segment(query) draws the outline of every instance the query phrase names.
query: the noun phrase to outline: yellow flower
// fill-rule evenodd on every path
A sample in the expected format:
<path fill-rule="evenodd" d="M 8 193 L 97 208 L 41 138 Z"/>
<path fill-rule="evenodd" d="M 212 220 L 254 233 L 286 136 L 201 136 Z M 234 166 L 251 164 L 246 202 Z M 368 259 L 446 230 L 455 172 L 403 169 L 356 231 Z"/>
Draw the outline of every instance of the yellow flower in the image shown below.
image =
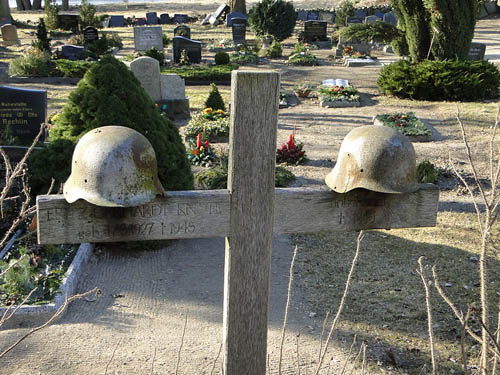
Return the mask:
<path fill-rule="evenodd" d="M 205 108 L 203 111 L 204 114 L 208 114 L 212 113 L 213 109 L 211 108 Z"/>

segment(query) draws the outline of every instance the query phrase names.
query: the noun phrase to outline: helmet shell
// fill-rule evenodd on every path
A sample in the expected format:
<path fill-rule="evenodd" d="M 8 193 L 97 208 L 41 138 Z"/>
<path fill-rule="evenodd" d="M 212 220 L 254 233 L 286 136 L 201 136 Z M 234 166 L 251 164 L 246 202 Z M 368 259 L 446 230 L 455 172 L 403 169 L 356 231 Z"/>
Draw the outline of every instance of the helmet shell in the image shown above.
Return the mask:
<path fill-rule="evenodd" d="M 419 190 L 416 175 L 416 157 L 412 143 L 408 138 L 396 130 L 387 126 L 369 125 L 356 128 L 348 133 L 341 145 L 337 162 L 333 169 L 325 178 L 326 184 L 333 190 L 340 193 L 344 193 L 356 188 L 363 188 L 373 191 L 385 193 L 405 193 Z"/>
<path fill-rule="evenodd" d="M 164 189 L 158 179 L 156 155 L 150 142 L 140 133 L 132 129 L 121 126 L 106 126 L 91 130 L 80 139 L 75 148 L 72 159 L 72 170 L 69 178 L 64 185 L 63 191 L 65 199 L 70 203 L 83 199 L 98 206 L 115 207 L 127 207 L 143 205 L 151 201 L 158 195 L 165 195 Z"/>

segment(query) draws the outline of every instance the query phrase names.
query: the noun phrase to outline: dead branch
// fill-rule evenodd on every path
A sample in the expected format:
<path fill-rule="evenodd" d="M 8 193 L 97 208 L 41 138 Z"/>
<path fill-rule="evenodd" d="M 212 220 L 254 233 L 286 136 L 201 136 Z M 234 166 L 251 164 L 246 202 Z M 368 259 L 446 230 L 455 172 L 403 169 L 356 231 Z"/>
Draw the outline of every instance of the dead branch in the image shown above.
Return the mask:
<path fill-rule="evenodd" d="M 105 370 L 104 375 L 106 375 L 108 370 L 109 366 L 111 363 L 118 348 L 122 340 L 122 338 L 121 337 L 114 349 L 111 356 L 106 365 L 106 366 Z"/>
<path fill-rule="evenodd" d="M 175 375 L 178 375 L 179 365 L 180 365 L 181 353 L 183 346 L 188 319 L 188 316 L 189 310 L 187 310 L 184 324 L 183 331 L 181 338 L 181 342 L 179 348 L 178 353 L 176 366 Z"/>
<path fill-rule="evenodd" d="M 37 289 L 37 287 L 34 287 L 23 300 L 20 304 L 17 305 L 9 305 L 2 316 L 0 320 L 0 327 L 8 320 L 24 305 L 25 305 L 32 295 Z M 8 315 L 9 311 L 11 310 L 13 306 L 15 306 L 15 307 L 12 312 Z"/>

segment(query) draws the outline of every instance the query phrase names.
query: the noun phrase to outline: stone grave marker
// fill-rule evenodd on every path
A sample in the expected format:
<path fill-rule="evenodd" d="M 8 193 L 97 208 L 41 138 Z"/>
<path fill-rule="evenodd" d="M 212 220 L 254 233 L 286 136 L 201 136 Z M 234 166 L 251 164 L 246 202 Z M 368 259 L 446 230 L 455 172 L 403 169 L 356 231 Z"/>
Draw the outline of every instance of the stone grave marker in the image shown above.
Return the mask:
<path fill-rule="evenodd" d="M 37 196 L 38 242 L 42 244 L 151 240 L 158 239 L 226 237 L 225 246 L 223 328 L 223 373 L 230 375 L 248 374 L 266 375 L 269 289 L 271 268 L 272 235 L 284 233 L 312 233 L 324 230 L 338 231 L 436 226 L 439 189 L 433 184 L 420 184 L 417 192 L 401 194 L 385 194 L 358 188 L 342 195 L 325 188 L 274 188 L 274 176 L 280 78 L 277 72 L 232 71 L 231 96 L 231 128 L 228 182 L 228 189 L 205 191 L 173 191 L 142 206 L 116 209 L 96 206 L 81 200 L 69 205 L 62 195 Z"/>
<path fill-rule="evenodd" d="M 216 11 L 212 14 L 210 16 L 208 19 L 209 23 L 212 25 L 213 25 L 218 22 L 218 21 L 222 16 L 228 12 L 229 12 L 230 8 L 227 4 L 223 3 L 224 4 L 220 4 Z"/>
<path fill-rule="evenodd" d="M 156 47 L 159 51 L 163 51 L 163 32 L 161 26 L 147 26 L 143 27 L 134 27 L 134 47 L 135 51 L 143 51 Z"/>
<path fill-rule="evenodd" d="M 212 16 L 211 14 L 207 14 L 202 20 L 201 22 L 200 20 L 200 25 L 205 25 L 209 24 L 209 21 Z"/>
<path fill-rule="evenodd" d="M 160 24 L 165 25 L 163 24 L 168 24 L 170 23 L 170 19 L 169 14 L 163 13 L 164 14 L 160 14 Z"/>
<path fill-rule="evenodd" d="M 354 17 L 355 17 L 361 20 L 365 18 L 367 16 L 367 12 L 364 10 L 360 9 L 356 9 L 354 13 Z"/>
<path fill-rule="evenodd" d="M 353 24 L 357 24 L 362 23 L 362 20 L 360 18 L 354 17 L 348 17 L 346 21 L 347 23 L 347 25 Z"/>
<path fill-rule="evenodd" d="M 201 63 L 201 51 L 202 45 L 200 41 L 193 40 L 180 36 L 174 36 L 173 41 L 173 52 L 174 62 L 177 63 L 179 62 L 182 51 L 185 50 L 189 58 L 190 63 Z"/>
<path fill-rule="evenodd" d="M 109 23 L 109 27 L 124 27 L 125 25 L 125 20 L 123 15 L 111 15 L 110 18 Z"/>
<path fill-rule="evenodd" d="M 40 129 L 40 125 L 45 122 L 47 109 L 47 90 L 28 89 L 6 86 L 0 86 L 0 132 L 7 133 L 16 138 L 24 145 L 29 145 L 37 135 Z"/>
<path fill-rule="evenodd" d="M 75 61 L 76 60 L 83 60 L 85 57 L 84 52 L 85 48 L 83 46 L 79 46 L 67 44 L 61 47 L 61 52 L 62 56 L 66 59 Z"/>
<path fill-rule="evenodd" d="M 497 2 L 495 1 L 485 1 L 484 3 L 484 7 L 487 13 L 489 14 L 493 14 L 497 13 Z"/>
<path fill-rule="evenodd" d="M 226 18 L 226 24 L 229 28 L 230 27 L 232 26 L 232 20 L 236 18 L 238 18 L 248 20 L 248 16 L 243 13 L 239 12 L 232 12 L 228 14 Z"/>
<path fill-rule="evenodd" d="M 176 23 L 181 24 L 186 23 L 190 20 L 189 19 L 188 15 L 184 14 L 174 14 L 173 20 L 175 24 Z"/>
<path fill-rule="evenodd" d="M 3 43 L 3 44 L 8 46 L 20 44 L 19 40 L 16 26 L 9 24 L 4 24 L 0 29 L 2 35 Z"/>
<path fill-rule="evenodd" d="M 393 12 L 387 12 L 389 13 L 385 13 L 383 17 L 383 22 L 385 22 L 394 25 L 392 26 L 397 26 L 397 17 L 395 13 Z"/>
<path fill-rule="evenodd" d="M 175 74 L 162 74 L 160 77 L 161 99 L 161 103 L 167 105 L 166 109 L 167 115 L 171 118 L 181 115 L 189 116 L 189 100 L 185 96 L 185 82 L 181 77 Z"/>
<path fill-rule="evenodd" d="M 145 26 L 147 23 L 145 18 L 136 18 L 135 21 L 135 26 Z"/>
<path fill-rule="evenodd" d="M 371 16 L 369 16 L 365 17 L 364 22 L 368 24 L 378 22 L 383 20 L 377 16 L 373 15 Z"/>
<path fill-rule="evenodd" d="M 350 43 L 350 44 L 353 48 L 354 52 L 359 52 L 363 54 L 370 54 L 370 53 L 372 46 L 368 43 L 361 42 L 359 43 Z"/>
<path fill-rule="evenodd" d="M 486 45 L 487 44 L 473 42 L 471 45 L 468 55 L 468 59 L 471 60 L 483 60 L 485 55 Z"/>
<path fill-rule="evenodd" d="M 327 11 L 321 11 L 319 14 L 319 20 L 327 22 L 329 24 L 333 24 L 335 20 L 335 16 L 333 12 Z"/>
<path fill-rule="evenodd" d="M 83 30 L 83 34 L 84 40 L 86 43 L 89 42 L 91 42 L 99 39 L 99 36 L 98 29 L 92 26 L 88 26 Z"/>
<path fill-rule="evenodd" d="M 70 30 L 74 31 L 78 30 L 79 24 L 79 15 L 77 14 L 61 13 L 57 15 L 57 16 L 59 28 L 63 29 L 64 30 Z"/>
<path fill-rule="evenodd" d="M 158 60 L 147 56 L 143 56 L 133 60 L 130 64 L 130 68 L 135 77 L 137 78 L 153 102 L 161 101 L 160 80 L 160 69 Z"/>
<path fill-rule="evenodd" d="M 191 39 L 191 30 L 188 26 L 184 25 L 180 25 L 175 28 L 174 29 L 174 36 L 182 36 L 186 38 Z"/>
<path fill-rule="evenodd" d="M 369 57 L 367 58 L 346 58 L 344 62 L 344 65 L 348 67 L 360 67 L 377 65 L 377 61 Z"/>
<path fill-rule="evenodd" d="M 304 21 L 308 20 L 307 19 L 307 11 L 305 10 L 299 10 L 297 13 L 297 20 Z"/>
<path fill-rule="evenodd" d="M 150 12 L 146 13 L 146 20 L 148 25 L 157 25 L 158 23 L 158 17 L 156 12 Z"/>
<path fill-rule="evenodd" d="M 327 21 L 313 21 L 309 20 L 304 22 L 304 41 L 307 42 L 324 41 L 328 40 L 327 35 Z"/>
<path fill-rule="evenodd" d="M 373 14 L 382 20 L 384 15 L 384 13 L 379 11 L 378 11 Z"/>
<path fill-rule="evenodd" d="M 247 18 L 233 18 L 232 21 L 232 38 L 234 43 L 237 44 L 241 44 L 245 43 L 246 39 Z"/>
<path fill-rule="evenodd" d="M 0 27 L 7 24 L 12 24 L 12 20 L 11 17 L 0 17 Z"/>
<path fill-rule="evenodd" d="M 314 21 L 319 20 L 319 13 L 315 11 L 309 11 L 307 15 L 307 20 L 311 20 Z"/>

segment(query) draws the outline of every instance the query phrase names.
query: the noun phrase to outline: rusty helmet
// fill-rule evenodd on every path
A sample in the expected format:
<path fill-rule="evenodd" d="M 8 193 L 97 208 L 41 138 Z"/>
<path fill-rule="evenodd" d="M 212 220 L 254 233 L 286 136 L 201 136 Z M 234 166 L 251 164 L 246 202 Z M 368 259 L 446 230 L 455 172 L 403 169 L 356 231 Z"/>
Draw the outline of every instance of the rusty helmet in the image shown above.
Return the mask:
<path fill-rule="evenodd" d="M 416 177 L 416 158 L 414 149 L 410 140 L 395 129 L 386 126 L 369 125 L 359 127 L 350 131 L 342 142 L 336 164 L 333 169 L 325 178 L 326 184 L 333 190 L 340 193 L 344 193 L 356 188 L 364 188 L 368 190 L 385 193 L 406 193 L 418 190 L 418 185 Z"/>
<path fill-rule="evenodd" d="M 140 133 L 132 129 L 121 126 L 104 126 L 90 131 L 83 136 L 76 145 L 72 159 L 72 168 L 70 176 L 64 185 L 63 191 L 65 199 L 70 203 L 83 199 L 98 206 L 117 207 L 127 207 L 143 205 L 151 201 L 158 195 L 165 195 L 164 190 L 158 178 L 156 155 L 150 142 Z"/>

